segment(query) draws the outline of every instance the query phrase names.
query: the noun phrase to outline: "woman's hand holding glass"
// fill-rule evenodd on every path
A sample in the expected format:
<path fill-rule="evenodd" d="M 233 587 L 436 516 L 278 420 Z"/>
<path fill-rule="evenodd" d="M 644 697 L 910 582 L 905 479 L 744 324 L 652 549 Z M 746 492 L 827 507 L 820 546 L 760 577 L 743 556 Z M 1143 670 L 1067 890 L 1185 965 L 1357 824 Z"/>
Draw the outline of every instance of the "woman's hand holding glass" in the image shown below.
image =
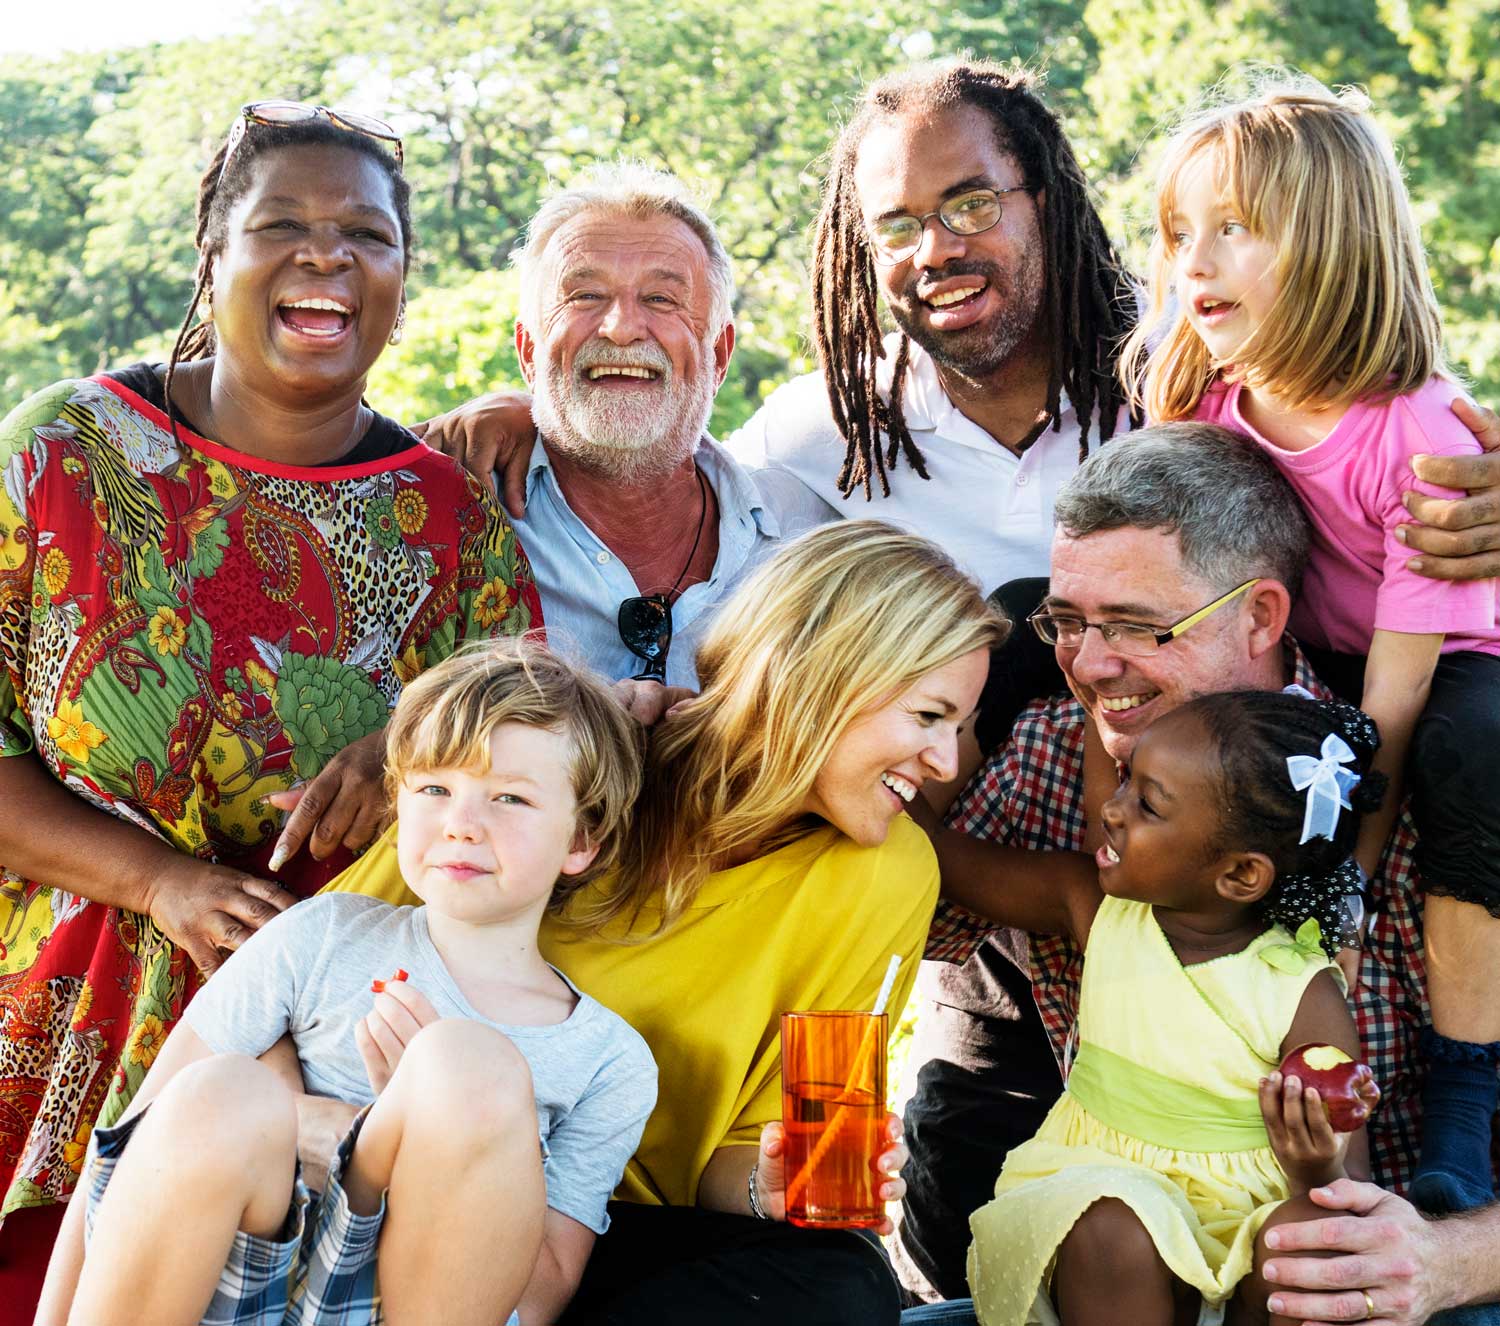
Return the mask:
<path fill-rule="evenodd" d="M 780 1221 L 786 1220 L 785 1132 L 780 1121 L 764 1124 L 760 1140 L 759 1154 L 753 1180 L 756 1184 L 761 1208 L 769 1218 Z M 901 1116 L 887 1111 L 887 1136 L 891 1144 L 875 1161 L 875 1168 L 887 1177 L 880 1187 L 879 1198 L 885 1203 L 898 1202 L 906 1195 L 906 1184 L 900 1173 L 909 1158 L 909 1152 L 902 1140 L 904 1127 Z M 894 1233 L 894 1224 L 887 1215 L 874 1232 L 883 1237 Z"/>

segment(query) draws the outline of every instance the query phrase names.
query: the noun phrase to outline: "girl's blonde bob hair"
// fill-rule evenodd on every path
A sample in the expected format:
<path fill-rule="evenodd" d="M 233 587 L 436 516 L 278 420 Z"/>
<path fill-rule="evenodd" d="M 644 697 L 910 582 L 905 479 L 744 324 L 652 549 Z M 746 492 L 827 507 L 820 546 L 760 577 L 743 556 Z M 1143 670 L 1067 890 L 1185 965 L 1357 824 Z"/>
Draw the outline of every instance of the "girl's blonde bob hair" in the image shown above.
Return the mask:
<path fill-rule="evenodd" d="M 570 781 L 575 799 L 578 830 L 599 850 L 592 864 L 579 874 L 559 878 L 548 906 L 555 911 L 583 884 L 616 866 L 640 788 L 642 765 L 640 728 L 617 703 L 605 681 L 589 671 L 566 663 L 536 641 L 518 638 L 476 643 L 426 671 L 406 686 L 387 729 L 385 787 L 392 805 L 406 776 L 440 769 L 489 770 L 490 740 L 506 722 L 547 729 L 568 738 Z"/>
<path fill-rule="evenodd" d="M 648 903 L 653 923 L 631 938 L 645 938 L 671 925 L 693 901 L 710 871 L 774 850 L 815 825 L 804 809 L 814 780 L 853 721 L 890 701 L 926 674 L 974 650 L 993 648 L 1009 630 L 969 578 L 934 544 L 875 520 L 833 523 L 789 543 L 736 592 L 721 611 L 700 648 L 697 663 L 702 691 L 659 726 L 649 744 L 644 791 L 619 873 L 611 885 L 579 896 L 565 914 L 568 922 L 596 932 L 618 918 L 628 918 L 627 933 Z"/>
<path fill-rule="evenodd" d="M 1347 406 L 1360 398 L 1387 399 L 1415 389 L 1445 369 L 1439 314 L 1417 225 L 1390 142 L 1369 114 L 1367 98 L 1351 88 L 1335 94 L 1314 79 L 1279 73 L 1248 100 L 1199 111 L 1169 140 L 1158 176 L 1149 311 L 1130 338 L 1121 359 L 1133 405 L 1157 423 L 1190 416 L 1215 375 L 1226 372 L 1252 389 L 1268 390 L 1285 409 Z M 1268 316 L 1226 361 L 1215 358 L 1189 324 L 1173 290 L 1177 248 L 1172 228 L 1183 173 L 1206 156 L 1213 166 L 1218 188 L 1251 232 L 1275 243 L 1277 294 Z"/>

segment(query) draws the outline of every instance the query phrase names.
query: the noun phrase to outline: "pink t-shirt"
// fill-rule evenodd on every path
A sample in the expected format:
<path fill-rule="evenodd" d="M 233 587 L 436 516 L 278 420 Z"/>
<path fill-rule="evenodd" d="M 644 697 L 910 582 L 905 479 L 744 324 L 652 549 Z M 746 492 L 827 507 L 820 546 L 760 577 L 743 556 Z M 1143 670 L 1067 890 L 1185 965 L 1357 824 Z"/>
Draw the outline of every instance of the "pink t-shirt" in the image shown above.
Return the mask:
<path fill-rule="evenodd" d="M 1258 434 L 1240 414 L 1240 385 L 1218 382 L 1203 395 L 1196 417 L 1233 428 L 1260 442 L 1299 495 L 1312 525 L 1313 539 L 1303 587 L 1290 622 L 1297 639 L 1345 653 L 1367 654 L 1375 629 L 1414 634 L 1444 633 L 1443 653 L 1471 650 L 1500 655 L 1500 633 L 1496 617 L 1496 581 L 1444 582 L 1418 575 L 1405 565 L 1414 552 L 1395 538 L 1396 527 L 1410 519 L 1400 499 L 1410 489 L 1444 498 L 1463 495 L 1416 480 L 1409 463 L 1414 454 L 1477 454 L 1482 448 L 1450 409 L 1451 402 L 1462 393 L 1456 385 L 1435 377 L 1419 389 L 1383 404 L 1356 402 L 1323 441 L 1303 451 L 1282 450 Z"/>

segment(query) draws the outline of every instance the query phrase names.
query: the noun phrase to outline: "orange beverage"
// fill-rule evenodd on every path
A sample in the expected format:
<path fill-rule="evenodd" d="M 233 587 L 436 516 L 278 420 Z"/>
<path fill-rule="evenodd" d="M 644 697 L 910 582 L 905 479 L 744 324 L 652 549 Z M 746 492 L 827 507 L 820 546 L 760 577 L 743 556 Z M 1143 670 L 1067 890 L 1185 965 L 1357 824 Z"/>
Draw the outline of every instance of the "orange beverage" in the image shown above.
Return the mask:
<path fill-rule="evenodd" d="M 856 1012 L 785 1013 L 782 1018 L 783 1094 L 787 1220 L 802 1227 L 867 1228 L 878 1226 L 886 1214 L 878 1190 L 884 1179 L 875 1166 L 885 1144 L 887 1015 Z"/>

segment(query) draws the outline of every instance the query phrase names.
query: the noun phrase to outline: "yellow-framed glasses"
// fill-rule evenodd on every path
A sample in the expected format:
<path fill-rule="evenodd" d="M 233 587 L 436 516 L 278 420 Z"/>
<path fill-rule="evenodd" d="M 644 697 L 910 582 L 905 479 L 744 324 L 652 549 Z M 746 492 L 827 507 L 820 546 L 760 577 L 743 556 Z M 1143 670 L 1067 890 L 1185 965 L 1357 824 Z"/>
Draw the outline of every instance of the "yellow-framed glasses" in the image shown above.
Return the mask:
<path fill-rule="evenodd" d="M 1168 627 L 1160 628 L 1140 623 L 1111 621 L 1092 622 L 1078 616 L 1055 612 L 1043 606 L 1026 618 L 1040 638 L 1048 644 L 1065 648 L 1079 648 L 1088 629 L 1097 629 L 1107 646 L 1123 654 L 1149 656 L 1260 582 L 1262 578 L 1257 577 L 1246 581 Z"/>

